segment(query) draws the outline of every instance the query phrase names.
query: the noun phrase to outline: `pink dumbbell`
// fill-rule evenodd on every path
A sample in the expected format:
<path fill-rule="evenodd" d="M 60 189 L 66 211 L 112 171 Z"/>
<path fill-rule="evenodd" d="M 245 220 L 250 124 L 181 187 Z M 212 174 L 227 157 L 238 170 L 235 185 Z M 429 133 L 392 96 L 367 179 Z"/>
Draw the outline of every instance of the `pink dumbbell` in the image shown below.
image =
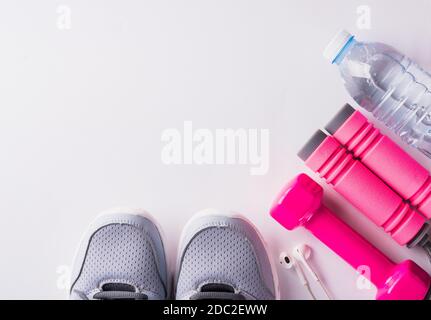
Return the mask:
<path fill-rule="evenodd" d="M 353 157 L 337 140 L 321 131 L 318 131 L 297 155 L 304 160 L 307 166 L 324 178 L 338 192 L 376 224 L 381 227 L 401 245 L 414 246 L 421 246 L 430 254 L 431 248 L 430 235 L 428 234 L 429 226 L 423 216 L 413 209 L 395 192 L 361 162 Z"/>
<path fill-rule="evenodd" d="M 378 289 L 376 300 L 421 300 L 430 298 L 431 277 L 410 259 L 399 264 L 394 263 L 370 243 L 332 213 L 322 204 L 323 188 L 304 173 L 297 177 L 284 188 L 276 200 L 271 210 L 271 216 L 287 229 L 292 230 L 302 225 L 327 246 L 335 252 L 355 269 L 365 266 L 370 268 L 369 279 Z"/>
<path fill-rule="evenodd" d="M 388 137 L 382 134 L 358 111 L 346 104 L 328 124 L 325 129 L 336 139 L 357 157 L 372 171 L 384 181 L 393 189 L 405 200 L 409 200 L 414 207 L 428 219 L 431 219 L 431 178 L 428 171 L 407 153 Z"/>

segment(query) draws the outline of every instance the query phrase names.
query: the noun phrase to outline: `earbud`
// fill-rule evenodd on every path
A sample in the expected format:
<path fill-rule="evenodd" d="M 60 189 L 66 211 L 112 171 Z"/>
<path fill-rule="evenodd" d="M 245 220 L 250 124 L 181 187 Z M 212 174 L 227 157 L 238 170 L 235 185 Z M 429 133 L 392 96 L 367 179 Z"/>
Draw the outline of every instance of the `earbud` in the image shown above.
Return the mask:
<path fill-rule="evenodd" d="M 294 262 L 294 261 L 286 252 L 282 252 L 280 255 L 279 259 L 280 263 L 281 266 L 286 269 L 290 269 L 293 268 Z"/>
<path fill-rule="evenodd" d="M 302 268 L 297 262 L 294 258 L 285 252 L 282 252 L 279 257 L 279 261 L 282 267 L 286 269 L 290 269 L 294 268 L 297 275 L 302 285 L 307 289 L 311 296 L 313 300 L 317 300 L 316 299 L 309 285 L 309 283 L 305 276 Z"/>
<path fill-rule="evenodd" d="M 297 246 L 294 249 L 294 255 L 296 259 L 302 263 L 311 275 L 315 281 L 319 283 L 326 295 L 329 300 L 332 300 L 332 297 L 325 285 L 323 284 L 318 275 L 308 262 L 307 260 L 310 258 L 312 249 L 307 245 L 306 244 L 302 244 Z"/>
<path fill-rule="evenodd" d="M 308 259 L 311 255 L 311 249 L 308 245 L 304 244 L 302 244 L 297 246 L 296 246 L 294 250 L 295 254 L 299 256 L 297 257 Z"/>
<path fill-rule="evenodd" d="M 315 272 L 311 267 L 307 261 L 307 259 L 309 259 L 311 255 L 311 248 L 304 244 L 300 244 L 302 245 L 297 246 L 294 248 L 294 252 L 295 258 L 299 260 L 306 268 L 310 273 L 316 281 L 320 281 L 319 278 Z"/>

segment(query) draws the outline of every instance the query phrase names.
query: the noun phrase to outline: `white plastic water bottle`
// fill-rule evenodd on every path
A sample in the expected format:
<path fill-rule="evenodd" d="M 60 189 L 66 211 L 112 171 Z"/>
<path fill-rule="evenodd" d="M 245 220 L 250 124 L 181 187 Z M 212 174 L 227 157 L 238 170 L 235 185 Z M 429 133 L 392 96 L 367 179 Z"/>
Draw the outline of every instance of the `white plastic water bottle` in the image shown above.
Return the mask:
<path fill-rule="evenodd" d="M 358 104 L 373 114 L 375 118 L 383 122 L 409 144 L 414 146 L 431 158 L 431 75 L 425 71 L 407 57 L 398 52 L 393 48 L 387 45 L 379 43 L 364 43 L 356 41 L 352 35 L 345 31 L 341 31 L 337 34 L 324 51 L 324 56 L 334 64 L 338 66 L 347 90 Z"/>

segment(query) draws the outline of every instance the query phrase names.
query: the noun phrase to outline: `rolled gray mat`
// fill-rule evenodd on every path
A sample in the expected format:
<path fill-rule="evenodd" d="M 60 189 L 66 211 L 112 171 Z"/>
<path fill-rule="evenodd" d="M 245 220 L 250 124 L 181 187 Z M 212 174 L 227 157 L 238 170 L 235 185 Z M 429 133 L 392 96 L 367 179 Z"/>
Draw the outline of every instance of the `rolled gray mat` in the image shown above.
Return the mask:
<path fill-rule="evenodd" d="M 332 135 L 333 134 L 339 129 L 352 114 L 356 111 L 351 105 L 347 104 L 346 103 L 343 107 L 332 119 L 325 127 L 326 131 Z"/>
<path fill-rule="evenodd" d="M 306 161 L 310 156 L 320 145 L 328 136 L 327 134 L 320 130 L 318 130 L 308 141 L 304 146 L 298 153 L 297 155 L 304 161 Z"/>

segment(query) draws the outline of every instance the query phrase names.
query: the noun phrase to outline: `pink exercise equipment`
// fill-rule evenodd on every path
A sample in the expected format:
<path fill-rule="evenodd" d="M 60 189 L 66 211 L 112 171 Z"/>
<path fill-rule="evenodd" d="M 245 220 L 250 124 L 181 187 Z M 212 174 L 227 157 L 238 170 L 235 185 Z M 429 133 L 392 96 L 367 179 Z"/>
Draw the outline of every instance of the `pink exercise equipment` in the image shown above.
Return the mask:
<path fill-rule="evenodd" d="M 430 292 L 431 278 L 427 273 L 411 260 L 396 264 L 365 239 L 337 217 L 327 208 L 322 204 L 323 188 L 305 174 L 301 174 L 288 184 L 278 196 L 271 209 L 271 216 L 288 230 L 293 230 L 301 226 L 305 228 L 348 263 L 355 269 L 364 266 L 368 266 L 370 270 L 369 279 L 378 289 L 376 300 L 421 300 L 430 298 Z"/>

